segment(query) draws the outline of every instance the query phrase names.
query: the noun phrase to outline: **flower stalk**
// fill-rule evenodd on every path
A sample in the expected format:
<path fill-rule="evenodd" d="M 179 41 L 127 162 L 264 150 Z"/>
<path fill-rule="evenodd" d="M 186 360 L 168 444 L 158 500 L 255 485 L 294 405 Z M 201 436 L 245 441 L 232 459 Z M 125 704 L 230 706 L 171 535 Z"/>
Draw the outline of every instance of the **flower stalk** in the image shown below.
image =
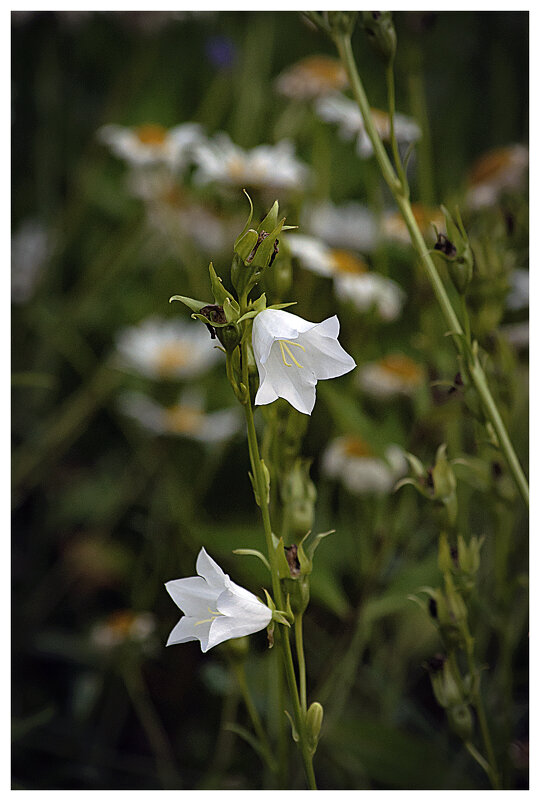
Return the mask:
<path fill-rule="evenodd" d="M 357 69 L 352 47 L 350 33 L 337 30 L 331 33 L 348 76 L 351 88 L 364 120 L 365 128 L 373 147 L 374 153 L 384 178 L 391 191 L 403 217 L 413 245 L 423 264 L 458 353 L 463 357 L 468 369 L 472 383 L 481 402 L 486 419 L 490 422 L 496 434 L 499 446 L 505 457 L 516 484 L 525 503 L 529 505 L 529 492 L 528 483 L 497 406 L 488 385 L 485 373 L 477 358 L 472 357 L 470 343 L 466 341 L 466 337 L 413 214 L 405 180 L 398 177 L 373 122 L 367 97 Z M 393 67 L 390 63 L 386 72 L 389 80 L 390 116 L 393 119 Z M 403 176 L 401 164 L 397 148 L 392 145 L 398 173 Z"/>
<path fill-rule="evenodd" d="M 271 572 L 274 599 L 279 609 L 285 608 L 278 572 L 277 554 L 273 543 L 271 522 L 269 512 L 267 486 L 267 481 L 261 461 L 250 396 L 247 389 L 244 399 L 244 406 L 247 428 L 248 444 L 255 491 L 260 508 Z M 309 749 L 305 724 L 305 715 L 300 700 L 288 632 L 282 631 L 278 625 L 276 632 L 276 644 L 281 651 L 293 710 L 294 720 L 299 739 L 299 745 L 309 786 L 313 790 L 317 789 L 313 767 L 312 754 Z M 248 356 L 248 342 L 245 336 L 242 343 L 242 384 L 247 388 L 249 387 Z M 242 314 L 247 308 L 247 296 L 243 296 L 241 303 Z"/>

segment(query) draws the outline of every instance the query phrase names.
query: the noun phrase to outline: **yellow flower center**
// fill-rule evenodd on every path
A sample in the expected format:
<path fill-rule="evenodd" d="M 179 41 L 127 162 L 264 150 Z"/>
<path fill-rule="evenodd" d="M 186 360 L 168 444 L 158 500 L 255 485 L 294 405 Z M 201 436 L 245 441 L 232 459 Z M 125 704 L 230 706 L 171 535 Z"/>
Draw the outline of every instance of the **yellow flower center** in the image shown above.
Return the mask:
<path fill-rule="evenodd" d="M 228 163 L 227 169 L 229 176 L 233 181 L 238 182 L 243 182 L 245 175 L 245 163 L 243 159 L 237 156 L 233 156 Z"/>
<path fill-rule="evenodd" d="M 381 138 L 386 139 L 390 137 L 390 122 L 389 115 L 385 112 L 379 109 L 371 108 L 371 113 L 374 125 Z"/>
<path fill-rule="evenodd" d="M 120 610 L 110 615 L 107 619 L 106 626 L 109 631 L 120 638 L 124 638 L 128 637 L 135 622 L 136 618 L 135 612 L 131 610 Z"/>
<path fill-rule="evenodd" d="M 345 71 L 338 60 L 330 57 L 320 55 L 316 55 L 302 60 L 293 68 L 293 72 L 300 78 L 304 76 L 309 80 L 314 78 L 318 82 L 321 88 L 343 88 L 347 83 L 347 79 Z"/>
<path fill-rule="evenodd" d="M 351 274 L 362 274 L 368 271 L 367 264 L 361 259 L 346 250 L 338 250 L 331 250 L 331 256 L 332 266 L 337 272 Z"/>
<path fill-rule="evenodd" d="M 167 131 L 163 126 L 156 124 L 145 124 L 134 129 L 137 137 L 141 143 L 149 145 L 163 145 L 167 135 Z"/>
<path fill-rule="evenodd" d="M 421 367 L 408 357 L 401 354 L 391 354 L 378 361 L 379 366 L 385 371 L 391 375 L 404 380 L 409 383 L 417 384 L 422 380 L 423 374 Z"/>
<path fill-rule="evenodd" d="M 156 356 L 156 368 L 159 374 L 163 376 L 167 376 L 175 373 L 178 369 L 183 367 L 191 361 L 191 355 L 188 347 L 179 343 L 169 343 L 162 346 Z"/>
<path fill-rule="evenodd" d="M 444 216 L 439 209 L 424 206 L 418 203 L 412 203 L 411 207 L 414 217 L 419 227 L 424 235 L 433 233 L 432 223 L 439 229 L 445 229 L 445 221 Z M 396 212 L 387 218 L 385 225 L 388 233 L 408 239 L 409 236 L 407 227 L 400 213 Z"/>
<path fill-rule="evenodd" d="M 372 457 L 374 454 L 370 446 L 360 438 L 355 436 L 348 436 L 345 441 L 343 448 L 345 455 L 354 458 L 361 458 Z"/>
<path fill-rule="evenodd" d="M 301 349 L 305 352 L 305 347 L 298 343 L 293 341 L 287 340 L 278 340 L 280 348 L 283 361 L 286 366 L 293 366 L 293 362 L 298 368 L 303 369 L 303 367 L 296 359 L 293 354 L 291 350 L 291 346 L 297 347 Z M 286 355 L 293 361 L 290 364 L 286 359 Z"/>
<path fill-rule="evenodd" d="M 204 413 L 197 408 L 184 405 L 176 405 L 165 410 L 165 417 L 167 429 L 172 433 L 183 434 L 195 433 L 199 431 L 202 425 Z"/>
<path fill-rule="evenodd" d="M 474 185 L 485 183 L 497 178 L 502 173 L 512 164 L 513 158 L 513 149 L 508 147 L 504 147 L 490 151 L 478 159 L 473 166 L 470 173 L 470 183 Z"/>

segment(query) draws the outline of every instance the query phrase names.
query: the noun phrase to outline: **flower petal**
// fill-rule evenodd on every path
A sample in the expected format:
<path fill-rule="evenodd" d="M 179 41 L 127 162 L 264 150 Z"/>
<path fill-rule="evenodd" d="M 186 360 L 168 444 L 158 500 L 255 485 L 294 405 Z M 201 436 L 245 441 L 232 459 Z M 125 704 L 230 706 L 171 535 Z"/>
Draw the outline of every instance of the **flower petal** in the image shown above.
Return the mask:
<path fill-rule="evenodd" d="M 197 558 L 196 566 L 197 572 L 211 587 L 216 589 L 220 592 L 228 586 L 230 582 L 229 578 L 219 566 L 207 553 L 202 547 Z"/>
<path fill-rule="evenodd" d="M 291 313 L 274 309 L 266 309 L 256 316 L 253 323 L 253 348 L 257 358 L 263 364 L 267 361 L 273 342 L 279 339 L 296 339 L 302 333 L 318 325 L 307 321 Z"/>
<path fill-rule="evenodd" d="M 277 342 L 272 349 L 266 365 L 268 380 L 276 394 L 287 401 L 300 412 L 306 414 L 311 414 L 315 404 L 316 394 L 315 390 L 316 380 L 315 375 L 305 359 L 306 354 L 299 351 L 299 358 L 306 362 L 306 366 L 299 367 L 292 363 L 285 364 L 283 355 Z"/>
<path fill-rule="evenodd" d="M 172 630 L 167 641 L 167 646 L 193 641 L 199 640 L 201 645 L 201 650 L 205 653 L 208 648 L 208 641 L 211 625 L 210 621 L 199 624 L 196 618 L 184 616 L 180 620 Z"/>
<path fill-rule="evenodd" d="M 208 616 L 208 608 L 215 608 L 215 604 L 220 592 L 224 589 L 222 584 L 218 588 L 210 586 L 204 578 L 198 576 L 174 580 L 170 581 L 165 584 L 167 590 L 178 607 L 187 615 L 202 618 Z"/>

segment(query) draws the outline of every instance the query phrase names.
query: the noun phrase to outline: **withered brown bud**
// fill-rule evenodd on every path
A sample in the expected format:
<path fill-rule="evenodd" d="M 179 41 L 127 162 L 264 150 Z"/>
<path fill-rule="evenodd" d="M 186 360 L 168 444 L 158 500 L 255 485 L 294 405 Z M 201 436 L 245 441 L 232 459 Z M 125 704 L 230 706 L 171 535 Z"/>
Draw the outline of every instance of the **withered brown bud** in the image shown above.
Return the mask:
<path fill-rule="evenodd" d="M 301 568 L 297 553 L 298 553 L 298 549 L 296 545 L 285 546 L 285 553 L 291 575 L 291 577 L 295 578 L 299 576 Z"/>
<path fill-rule="evenodd" d="M 427 669 L 431 672 L 440 672 L 443 668 L 446 658 L 444 655 L 439 653 L 431 657 L 427 660 L 426 665 Z"/>
<path fill-rule="evenodd" d="M 428 609 L 429 613 L 432 618 L 437 619 L 437 604 L 434 598 L 430 598 L 428 604 Z"/>
<path fill-rule="evenodd" d="M 438 233 L 437 240 L 434 246 L 434 250 L 438 251 L 448 259 L 452 259 L 456 258 L 457 254 L 457 249 L 447 236 L 441 233 Z"/>
<path fill-rule="evenodd" d="M 216 339 L 216 332 L 215 327 L 213 327 L 211 322 L 221 324 L 228 323 L 222 306 L 215 304 L 210 304 L 200 309 L 200 314 L 204 315 L 209 321 L 206 325 L 210 333 L 212 339 Z"/>
<path fill-rule="evenodd" d="M 246 259 L 246 263 L 251 263 L 255 257 L 257 251 L 260 245 L 270 234 L 264 231 L 261 231 L 258 236 L 257 240 L 252 250 L 249 255 Z"/>

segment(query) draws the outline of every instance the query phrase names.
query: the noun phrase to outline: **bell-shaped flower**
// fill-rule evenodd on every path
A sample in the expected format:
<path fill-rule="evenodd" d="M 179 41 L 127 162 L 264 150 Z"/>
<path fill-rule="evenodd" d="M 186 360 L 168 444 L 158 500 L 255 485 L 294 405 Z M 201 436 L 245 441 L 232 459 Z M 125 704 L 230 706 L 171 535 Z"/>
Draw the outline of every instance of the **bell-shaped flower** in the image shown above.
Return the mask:
<path fill-rule="evenodd" d="M 269 404 L 281 396 L 302 413 L 310 415 L 314 407 L 316 396 L 315 388 L 318 380 L 334 378 L 349 372 L 356 366 L 354 359 L 344 350 L 337 340 L 340 326 L 336 315 L 317 324 L 307 321 L 291 313 L 280 310 L 266 309 L 254 318 L 252 343 L 254 355 L 259 374 L 260 384 L 255 400 L 256 405 Z"/>
<path fill-rule="evenodd" d="M 177 644 L 200 640 L 202 653 L 227 640 L 241 637 L 263 630 L 272 620 L 272 611 L 253 594 L 233 582 L 202 547 L 199 553 L 196 564 L 198 576 L 168 581 L 165 586 L 174 601 L 184 614 L 169 636 L 167 645 Z"/>

